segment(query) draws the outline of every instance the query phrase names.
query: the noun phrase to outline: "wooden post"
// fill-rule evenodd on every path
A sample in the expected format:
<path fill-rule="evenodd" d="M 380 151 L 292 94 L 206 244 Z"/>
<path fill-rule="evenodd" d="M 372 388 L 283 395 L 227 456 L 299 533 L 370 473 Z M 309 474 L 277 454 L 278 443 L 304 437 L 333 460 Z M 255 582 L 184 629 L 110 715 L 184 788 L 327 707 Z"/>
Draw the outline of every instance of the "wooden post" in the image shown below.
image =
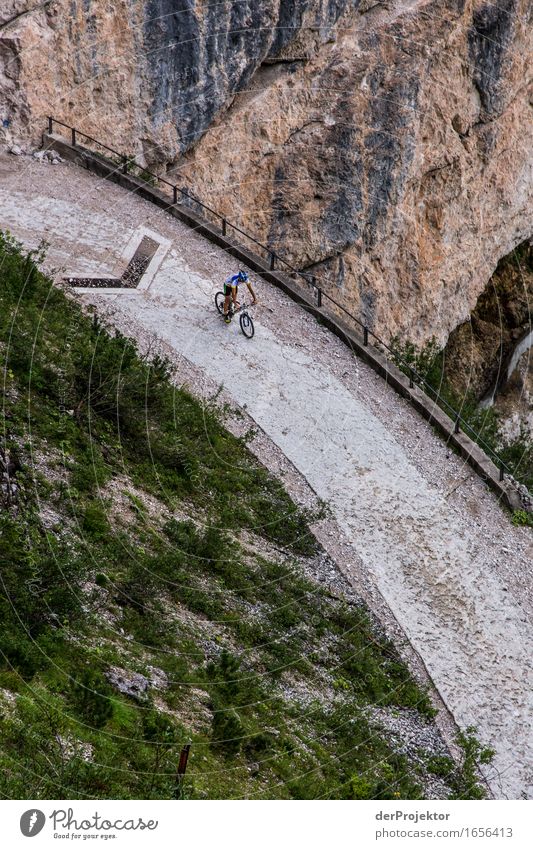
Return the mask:
<path fill-rule="evenodd" d="M 176 776 L 176 799 L 182 799 L 183 795 L 183 785 L 184 777 L 186 772 L 190 748 L 190 744 L 186 744 L 181 750 L 179 763 Z"/>

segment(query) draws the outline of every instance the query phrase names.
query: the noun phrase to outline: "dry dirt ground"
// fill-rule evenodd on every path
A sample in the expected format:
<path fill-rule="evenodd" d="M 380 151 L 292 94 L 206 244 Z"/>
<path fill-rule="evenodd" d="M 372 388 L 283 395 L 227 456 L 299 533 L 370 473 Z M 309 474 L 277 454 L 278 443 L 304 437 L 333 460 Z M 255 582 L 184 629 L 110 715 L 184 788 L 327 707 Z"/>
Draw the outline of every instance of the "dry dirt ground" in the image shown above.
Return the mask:
<path fill-rule="evenodd" d="M 205 398 L 223 383 L 225 397 L 260 428 L 252 449 L 286 482 L 291 493 L 303 503 L 320 497 L 331 507 L 331 519 L 316 530 L 338 566 L 399 636 L 403 632 L 427 671 L 448 710 L 461 728 L 476 725 L 481 742 L 497 750 L 493 764 L 484 771 L 494 797 L 533 797 L 532 687 L 531 680 L 533 538 L 528 529 L 514 528 L 489 489 L 405 403 L 339 341 L 281 293 L 260 280 L 256 285 L 260 304 L 255 310 L 256 335 L 250 342 L 241 335 L 237 321 L 226 327 L 214 308 L 213 298 L 223 279 L 236 270 L 233 260 L 154 206 L 71 165 L 45 165 L 25 156 L 0 158 L 0 225 L 32 247 L 44 237 L 50 245 L 45 266 L 59 279 L 65 274 L 80 276 L 120 274 L 136 242 L 146 230 L 162 245 L 137 290 L 86 291 L 78 295 L 124 332 L 138 339 L 142 349 L 158 347 L 171 355 L 181 380 Z"/>

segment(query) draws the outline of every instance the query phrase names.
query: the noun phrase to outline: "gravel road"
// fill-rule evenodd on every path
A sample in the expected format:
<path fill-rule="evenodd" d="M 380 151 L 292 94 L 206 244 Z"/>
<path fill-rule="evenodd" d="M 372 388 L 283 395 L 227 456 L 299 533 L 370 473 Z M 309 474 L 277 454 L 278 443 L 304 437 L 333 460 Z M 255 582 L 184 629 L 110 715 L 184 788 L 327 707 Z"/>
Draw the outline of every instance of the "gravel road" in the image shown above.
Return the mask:
<path fill-rule="evenodd" d="M 481 741 L 497 750 L 493 764 L 484 772 L 495 797 L 533 797 L 533 765 L 531 665 L 533 544 L 529 530 L 513 527 L 490 491 L 406 404 L 340 342 L 282 294 L 262 281 L 256 284 L 261 304 L 255 311 L 256 335 L 251 342 L 243 337 L 235 320 L 228 328 L 214 310 L 213 298 L 223 278 L 236 270 L 232 259 L 151 205 L 70 165 L 48 166 L 21 156 L 6 174 L 6 157 L 0 157 L 0 227 L 8 228 L 28 245 L 35 245 L 43 235 L 50 243 L 47 265 L 61 275 L 112 275 L 123 266 L 123 251 L 140 226 L 167 240 L 147 289 L 83 293 L 83 298 L 114 319 L 115 324 L 144 343 L 155 337 L 172 349 L 190 369 L 197 391 L 224 383 L 226 394 L 251 417 L 320 498 L 330 503 L 335 524 L 350 553 L 340 564 L 345 574 L 359 584 L 363 573 L 387 605 L 425 665 L 442 698 L 460 726 L 476 725 Z"/>

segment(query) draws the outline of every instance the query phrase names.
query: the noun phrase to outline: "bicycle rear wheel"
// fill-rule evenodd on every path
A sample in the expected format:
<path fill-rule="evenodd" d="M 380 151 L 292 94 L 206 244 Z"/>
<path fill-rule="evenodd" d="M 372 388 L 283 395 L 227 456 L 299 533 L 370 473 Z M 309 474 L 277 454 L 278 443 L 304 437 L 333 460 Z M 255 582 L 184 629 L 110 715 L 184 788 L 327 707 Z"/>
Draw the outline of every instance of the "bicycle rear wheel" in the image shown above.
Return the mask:
<path fill-rule="evenodd" d="M 240 324 L 241 330 L 245 337 L 251 339 L 253 336 L 255 331 L 253 321 L 251 317 L 248 313 L 242 313 L 240 316 Z"/>
<path fill-rule="evenodd" d="M 218 311 L 222 316 L 224 310 L 224 305 L 225 297 L 224 292 L 220 291 L 215 294 L 215 304 Z"/>

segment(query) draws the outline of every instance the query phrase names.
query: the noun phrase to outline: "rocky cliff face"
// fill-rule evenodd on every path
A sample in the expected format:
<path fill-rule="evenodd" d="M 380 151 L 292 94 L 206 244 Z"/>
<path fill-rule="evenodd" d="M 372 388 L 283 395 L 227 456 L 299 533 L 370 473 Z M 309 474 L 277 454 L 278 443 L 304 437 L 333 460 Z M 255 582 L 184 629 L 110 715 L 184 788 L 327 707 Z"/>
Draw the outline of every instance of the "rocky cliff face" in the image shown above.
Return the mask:
<path fill-rule="evenodd" d="M 282 55 L 287 45 L 303 41 L 316 44 L 327 38 L 343 11 L 357 7 L 359 0 L 241 0 L 210 3 L 202 0 L 13 0 L 4 0 L 0 15 L 0 106 L 4 119 L 19 140 L 24 135 L 37 138 L 48 113 L 72 123 L 91 134 L 146 156 L 149 162 L 167 163 L 196 143 L 236 92 L 244 89 L 263 62 Z"/>
<path fill-rule="evenodd" d="M 7 0 L 0 15 L 0 104 L 6 137 L 37 137 L 49 112 L 173 175 L 199 197 L 257 235 L 295 264 L 316 274 L 324 288 L 385 337 L 400 333 L 420 343 L 435 334 L 441 342 L 469 315 L 501 257 L 533 234 L 533 7 L 530 0 L 396 0 L 227 0 L 218 4 L 192 0 Z"/>

